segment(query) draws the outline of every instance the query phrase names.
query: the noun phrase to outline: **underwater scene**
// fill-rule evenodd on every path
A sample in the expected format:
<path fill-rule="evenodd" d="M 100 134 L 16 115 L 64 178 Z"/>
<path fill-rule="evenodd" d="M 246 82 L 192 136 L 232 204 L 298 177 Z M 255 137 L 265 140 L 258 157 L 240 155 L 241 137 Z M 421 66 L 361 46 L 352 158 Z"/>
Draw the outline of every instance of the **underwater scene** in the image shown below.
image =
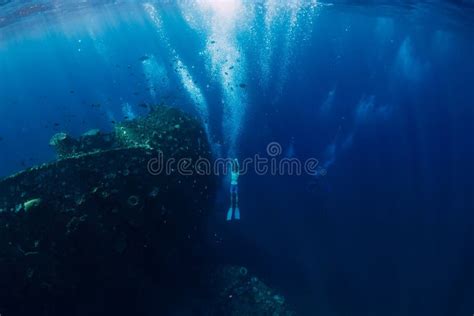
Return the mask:
<path fill-rule="evenodd" d="M 0 0 L 0 316 L 162 315 L 167 316 L 297 316 L 474 316 L 474 1 L 293 0 Z"/>

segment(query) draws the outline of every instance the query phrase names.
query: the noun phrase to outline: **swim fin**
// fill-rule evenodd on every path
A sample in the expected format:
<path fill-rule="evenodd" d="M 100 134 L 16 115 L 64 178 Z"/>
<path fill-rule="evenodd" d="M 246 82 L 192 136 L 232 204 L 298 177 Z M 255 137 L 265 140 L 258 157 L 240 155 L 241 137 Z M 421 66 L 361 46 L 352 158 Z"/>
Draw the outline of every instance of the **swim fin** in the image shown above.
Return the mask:
<path fill-rule="evenodd" d="M 227 213 L 227 221 L 231 221 L 232 219 L 232 215 L 233 211 L 232 207 L 230 208 L 229 209 Z"/>
<path fill-rule="evenodd" d="M 234 219 L 236 220 L 240 220 L 240 210 L 237 206 L 234 212 Z"/>

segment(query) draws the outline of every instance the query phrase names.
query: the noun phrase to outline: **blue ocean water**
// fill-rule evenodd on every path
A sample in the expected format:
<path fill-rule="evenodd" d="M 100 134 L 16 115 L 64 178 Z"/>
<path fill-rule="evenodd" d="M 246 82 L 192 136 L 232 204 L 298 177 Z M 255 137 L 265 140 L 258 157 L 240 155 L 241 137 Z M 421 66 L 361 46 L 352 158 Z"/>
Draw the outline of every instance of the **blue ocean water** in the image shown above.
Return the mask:
<path fill-rule="evenodd" d="M 285 295 L 296 311 L 303 315 L 472 315 L 474 311 L 474 92 L 472 88 L 474 71 L 474 4 L 470 1 L 274 1 L 210 0 L 180 1 L 0 1 L 0 176 L 7 176 L 26 168 L 53 160 L 56 156 L 48 145 L 50 137 L 60 131 L 77 136 L 93 128 L 112 130 L 115 122 L 147 114 L 143 104 L 164 104 L 177 107 L 198 117 L 203 122 L 216 157 L 239 157 L 268 156 L 268 144 L 279 143 L 278 158 L 318 159 L 322 174 L 258 175 L 254 171 L 240 177 L 240 223 L 225 223 L 228 183 L 223 178 L 212 220 L 219 234 L 232 233 L 235 243 L 218 249 L 230 261 L 240 261 Z"/>

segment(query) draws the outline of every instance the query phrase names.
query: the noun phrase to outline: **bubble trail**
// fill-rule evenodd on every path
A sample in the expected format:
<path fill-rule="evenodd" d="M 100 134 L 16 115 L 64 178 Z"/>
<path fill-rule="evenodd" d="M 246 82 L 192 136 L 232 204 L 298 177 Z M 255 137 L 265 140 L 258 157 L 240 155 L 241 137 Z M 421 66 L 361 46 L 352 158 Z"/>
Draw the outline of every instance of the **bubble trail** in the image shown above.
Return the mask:
<path fill-rule="evenodd" d="M 213 144 L 209 129 L 209 107 L 205 97 L 201 90 L 192 76 L 188 68 L 181 59 L 175 48 L 173 48 L 166 34 L 162 19 L 156 7 L 150 3 L 145 3 L 143 6 L 146 12 L 153 23 L 156 29 L 161 42 L 168 49 L 168 53 L 175 62 L 177 74 L 178 74 L 180 81 L 194 105 L 197 112 L 204 126 L 207 137 L 209 142 L 215 152 L 215 145 Z"/>

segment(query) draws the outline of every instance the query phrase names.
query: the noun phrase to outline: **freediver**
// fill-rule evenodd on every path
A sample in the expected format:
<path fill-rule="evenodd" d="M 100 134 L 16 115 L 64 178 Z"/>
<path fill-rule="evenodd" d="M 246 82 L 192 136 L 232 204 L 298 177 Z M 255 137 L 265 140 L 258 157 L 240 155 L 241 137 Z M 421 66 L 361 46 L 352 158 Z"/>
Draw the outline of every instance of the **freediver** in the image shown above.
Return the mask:
<path fill-rule="evenodd" d="M 239 199 L 238 194 L 238 182 L 240 174 L 240 168 L 239 163 L 237 158 L 235 158 L 232 163 L 231 172 L 230 196 L 230 207 L 227 213 L 227 221 L 231 221 L 232 219 L 236 220 L 240 220 L 240 210 L 238 206 Z"/>

